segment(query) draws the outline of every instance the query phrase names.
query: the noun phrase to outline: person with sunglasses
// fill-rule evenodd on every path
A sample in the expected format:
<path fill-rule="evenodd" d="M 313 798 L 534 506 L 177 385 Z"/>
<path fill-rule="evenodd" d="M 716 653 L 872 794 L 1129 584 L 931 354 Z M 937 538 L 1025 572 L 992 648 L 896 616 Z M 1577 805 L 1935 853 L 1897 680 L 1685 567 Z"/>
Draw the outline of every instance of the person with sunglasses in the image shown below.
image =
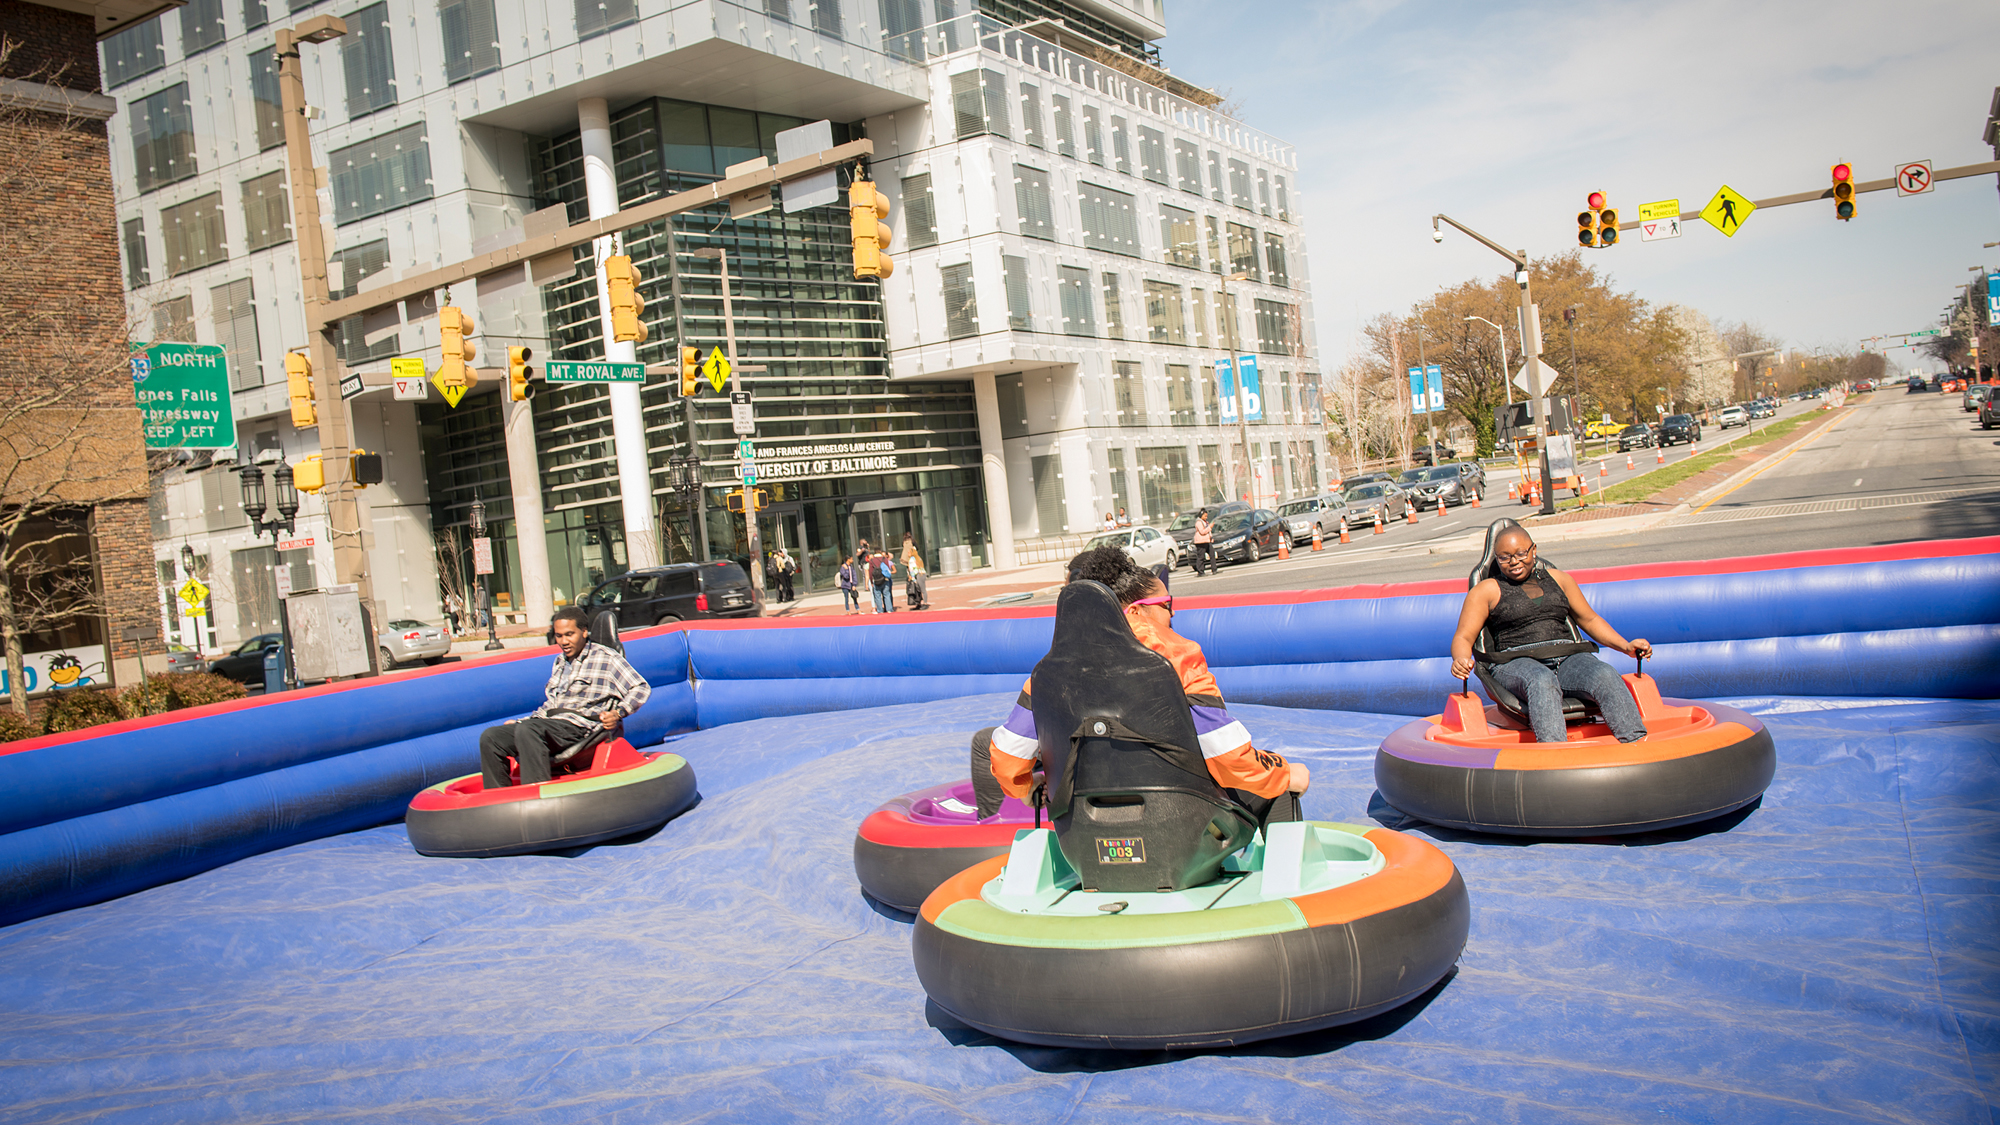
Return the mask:
<path fill-rule="evenodd" d="M 1171 630 L 1173 599 L 1163 581 L 1114 545 L 1087 550 L 1074 558 L 1068 569 L 1069 581 L 1090 580 L 1106 585 L 1124 608 L 1127 622 L 1141 642 L 1167 660 L 1180 676 L 1206 766 L 1217 784 L 1268 801 L 1288 793 L 1304 794 L 1310 784 L 1310 771 L 1303 763 L 1291 763 L 1278 754 L 1256 749 L 1241 722 L 1230 716 L 1199 644 Z M 1006 795 L 1028 801 L 1034 786 L 1038 743 L 1029 688 L 1026 684 L 1005 723 L 976 732 L 971 743 L 971 769 L 980 820 L 996 815 Z"/>
<path fill-rule="evenodd" d="M 1515 526 L 1501 533 L 1494 545 L 1498 574 L 1475 585 L 1466 596 L 1451 647 L 1453 676 L 1464 680 L 1474 672 L 1473 644 L 1480 632 L 1490 626 L 1493 632 L 1492 677 L 1526 704 L 1537 740 L 1548 744 L 1567 741 L 1561 703 L 1565 693 L 1592 700 L 1619 742 L 1633 742 L 1647 733 L 1636 704 L 1615 669 L 1587 651 L 1545 660 L 1531 655 L 1534 646 L 1572 641 L 1569 622 L 1600 643 L 1639 658 L 1651 658 L 1652 648 L 1645 639 L 1626 640 L 1592 608 L 1570 575 L 1537 559 L 1535 545 L 1525 530 Z M 1510 659 L 1508 651 L 1528 650 Z"/>

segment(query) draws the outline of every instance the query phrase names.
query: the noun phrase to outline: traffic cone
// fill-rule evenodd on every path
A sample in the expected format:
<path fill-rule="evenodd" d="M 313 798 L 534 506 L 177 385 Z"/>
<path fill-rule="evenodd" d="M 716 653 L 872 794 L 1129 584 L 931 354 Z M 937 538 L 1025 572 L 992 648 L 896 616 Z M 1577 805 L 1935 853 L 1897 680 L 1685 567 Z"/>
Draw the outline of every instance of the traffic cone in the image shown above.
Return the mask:
<path fill-rule="evenodd" d="M 1319 552 L 1323 550 L 1323 543 L 1321 527 L 1315 522 L 1312 532 L 1312 551 Z"/>
<path fill-rule="evenodd" d="M 1278 560 L 1289 560 L 1290 552 L 1291 534 L 1288 528 L 1281 530 L 1278 541 Z"/>
<path fill-rule="evenodd" d="M 1438 518 L 1442 519 L 1447 517 L 1447 511 L 1445 502 L 1440 495 L 1438 502 Z"/>
<path fill-rule="evenodd" d="M 1471 494 L 1470 505 L 1474 508 L 1482 508 L 1480 490 L 1474 490 Z M 1484 488 L 1482 483 L 1481 488 Z"/>
<path fill-rule="evenodd" d="M 1418 522 L 1418 518 L 1415 504 L 1411 503 L 1406 503 L 1406 523 L 1414 527 Z"/>
<path fill-rule="evenodd" d="M 1608 476 L 1608 470 L 1603 459 L 1601 457 L 1599 466 L 1600 470 L 1599 478 L 1604 478 Z"/>
<path fill-rule="evenodd" d="M 1627 470 L 1630 471 L 1635 468 L 1632 455 L 1628 451 L 1627 458 Z"/>
<path fill-rule="evenodd" d="M 1515 482 L 1509 481 L 1507 488 L 1507 493 L 1506 498 L 1509 502 L 1518 500 Z"/>
<path fill-rule="evenodd" d="M 1385 533 L 1383 518 L 1383 509 L 1378 508 L 1375 512 L 1375 517 L 1374 534 L 1380 535 Z"/>
<path fill-rule="evenodd" d="M 1343 544 L 1347 544 L 1351 542 L 1349 529 L 1346 517 L 1341 515 L 1339 525 L 1339 542 Z"/>
<path fill-rule="evenodd" d="M 1665 464 L 1664 446 L 1656 446 L 1656 464 Z"/>

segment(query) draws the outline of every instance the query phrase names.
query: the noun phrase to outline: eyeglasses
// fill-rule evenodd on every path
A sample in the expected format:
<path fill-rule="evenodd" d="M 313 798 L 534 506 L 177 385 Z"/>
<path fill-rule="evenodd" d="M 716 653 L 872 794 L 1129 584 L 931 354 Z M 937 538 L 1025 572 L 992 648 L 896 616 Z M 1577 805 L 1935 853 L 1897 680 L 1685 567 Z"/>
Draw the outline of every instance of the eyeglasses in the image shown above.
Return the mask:
<path fill-rule="evenodd" d="M 1171 615 L 1173 611 L 1173 598 L 1170 594 L 1161 596 L 1142 599 L 1129 603 L 1131 607 L 1158 605 L 1164 606 Z"/>
<path fill-rule="evenodd" d="M 1529 560 L 1534 555 L 1535 549 L 1532 545 L 1529 549 L 1509 554 L 1496 554 L 1495 559 L 1502 564 Z"/>

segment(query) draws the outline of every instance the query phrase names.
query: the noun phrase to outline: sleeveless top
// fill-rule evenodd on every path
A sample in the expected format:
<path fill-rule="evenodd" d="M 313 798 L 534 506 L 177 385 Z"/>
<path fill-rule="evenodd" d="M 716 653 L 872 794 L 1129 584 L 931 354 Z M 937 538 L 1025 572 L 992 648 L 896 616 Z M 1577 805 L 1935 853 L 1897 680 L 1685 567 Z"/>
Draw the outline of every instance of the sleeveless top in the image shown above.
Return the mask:
<path fill-rule="evenodd" d="M 1496 650 L 1503 651 L 1553 641 L 1570 642 L 1575 639 L 1569 623 L 1571 611 L 1561 587 L 1548 575 L 1546 567 L 1539 563 L 1518 585 L 1502 574 L 1496 575 L 1500 590 L 1500 600 L 1489 614 L 1488 625 L 1492 632 Z"/>

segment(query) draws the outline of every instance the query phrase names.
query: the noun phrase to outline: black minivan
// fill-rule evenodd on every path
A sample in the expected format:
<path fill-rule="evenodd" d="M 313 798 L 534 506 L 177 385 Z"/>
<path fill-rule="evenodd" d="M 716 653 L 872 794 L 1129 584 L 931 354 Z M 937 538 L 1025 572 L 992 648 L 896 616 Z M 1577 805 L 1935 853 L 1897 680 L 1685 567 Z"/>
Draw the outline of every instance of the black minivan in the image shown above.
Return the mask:
<path fill-rule="evenodd" d="M 751 586 L 746 572 L 735 562 L 715 561 L 706 563 L 680 563 L 635 570 L 602 583 L 577 600 L 577 605 L 589 609 L 617 609 L 621 629 L 635 629 L 690 619 L 760 617 L 762 606 Z"/>

